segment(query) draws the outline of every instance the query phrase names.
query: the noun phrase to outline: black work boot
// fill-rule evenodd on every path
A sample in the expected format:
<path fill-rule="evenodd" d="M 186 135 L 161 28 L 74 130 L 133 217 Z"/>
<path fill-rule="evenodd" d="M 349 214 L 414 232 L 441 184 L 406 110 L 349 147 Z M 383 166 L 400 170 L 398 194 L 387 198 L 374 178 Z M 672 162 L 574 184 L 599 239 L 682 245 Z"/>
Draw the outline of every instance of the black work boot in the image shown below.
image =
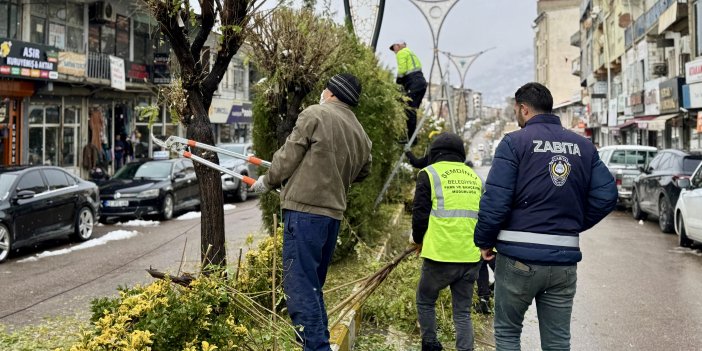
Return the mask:
<path fill-rule="evenodd" d="M 422 346 L 421 351 L 442 351 L 443 347 L 440 342 L 436 341 L 426 341 L 422 340 Z"/>
<path fill-rule="evenodd" d="M 480 297 L 476 305 L 475 306 L 475 311 L 482 314 L 490 314 L 491 312 L 490 305 L 489 301 L 490 299 L 489 295 L 484 297 Z"/>

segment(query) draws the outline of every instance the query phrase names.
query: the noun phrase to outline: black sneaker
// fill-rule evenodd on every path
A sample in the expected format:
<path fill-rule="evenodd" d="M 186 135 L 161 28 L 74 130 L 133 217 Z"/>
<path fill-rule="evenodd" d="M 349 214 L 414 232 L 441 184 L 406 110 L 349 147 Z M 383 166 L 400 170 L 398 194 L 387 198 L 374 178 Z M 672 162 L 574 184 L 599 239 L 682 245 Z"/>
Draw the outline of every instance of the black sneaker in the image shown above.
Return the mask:
<path fill-rule="evenodd" d="M 481 297 L 477 303 L 475 307 L 476 312 L 483 314 L 489 314 L 491 313 L 489 301 L 489 298 Z"/>
<path fill-rule="evenodd" d="M 443 347 L 441 343 L 437 341 L 428 342 L 426 341 L 422 341 L 422 346 L 421 351 L 442 351 Z"/>

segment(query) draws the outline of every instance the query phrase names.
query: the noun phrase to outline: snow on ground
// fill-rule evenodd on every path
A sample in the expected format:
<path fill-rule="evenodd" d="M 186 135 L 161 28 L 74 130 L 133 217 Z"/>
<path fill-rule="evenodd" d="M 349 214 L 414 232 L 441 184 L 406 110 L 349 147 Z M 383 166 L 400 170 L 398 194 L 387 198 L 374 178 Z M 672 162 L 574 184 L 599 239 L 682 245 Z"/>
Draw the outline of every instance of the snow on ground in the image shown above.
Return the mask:
<path fill-rule="evenodd" d="M 161 223 L 159 221 L 145 220 L 132 220 L 127 222 L 121 223 L 116 223 L 117 226 L 136 227 L 146 227 L 157 226 Z"/>
<path fill-rule="evenodd" d="M 691 254 L 693 255 L 702 257 L 702 249 L 695 249 L 679 247 L 678 247 L 668 251 L 672 253 L 687 254 Z"/>
<path fill-rule="evenodd" d="M 77 245 L 59 250 L 50 251 L 46 251 L 31 257 L 18 261 L 19 263 L 36 261 L 42 258 L 67 254 L 71 252 L 85 249 L 106 244 L 107 242 L 128 239 L 138 235 L 137 231 L 118 230 L 110 232 L 99 238 L 89 240 Z"/>
<path fill-rule="evenodd" d="M 197 212 L 193 211 L 184 214 L 176 218 L 176 220 L 185 220 L 196 219 L 201 217 L 201 212 Z"/>
<path fill-rule="evenodd" d="M 176 218 L 176 220 L 189 220 L 194 219 L 201 218 L 201 212 L 198 212 L 192 211 L 187 213 L 186 213 Z M 236 209 L 236 205 L 230 204 L 226 204 L 223 206 L 223 210 L 226 211 Z"/>

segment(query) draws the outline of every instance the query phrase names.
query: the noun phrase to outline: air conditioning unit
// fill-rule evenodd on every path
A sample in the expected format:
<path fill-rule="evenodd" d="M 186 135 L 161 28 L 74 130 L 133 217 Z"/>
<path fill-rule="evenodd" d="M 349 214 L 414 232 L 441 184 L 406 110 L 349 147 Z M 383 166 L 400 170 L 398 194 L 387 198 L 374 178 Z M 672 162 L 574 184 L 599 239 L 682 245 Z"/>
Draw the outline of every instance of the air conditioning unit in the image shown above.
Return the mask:
<path fill-rule="evenodd" d="M 668 67 L 667 64 L 663 63 L 658 63 L 660 64 L 654 64 L 653 67 L 653 74 L 656 76 L 667 76 L 668 71 Z"/>
<path fill-rule="evenodd" d="M 114 10 L 113 5 L 108 1 L 98 1 L 91 4 L 89 9 L 89 13 L 91 22 L 97 23 L 114 22 L 116 19 L 116 14 Z"/>

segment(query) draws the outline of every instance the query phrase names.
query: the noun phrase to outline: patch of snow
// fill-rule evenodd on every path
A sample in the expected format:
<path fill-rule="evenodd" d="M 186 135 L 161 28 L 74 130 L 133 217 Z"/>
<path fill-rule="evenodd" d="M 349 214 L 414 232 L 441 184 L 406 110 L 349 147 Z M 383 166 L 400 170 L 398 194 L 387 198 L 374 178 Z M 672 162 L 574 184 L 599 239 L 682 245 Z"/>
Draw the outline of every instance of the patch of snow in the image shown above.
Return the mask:
<path fill-rule="evenodd" d="M 67 254 L 71 252 L 85 249 L 106 244 L 107 242 L 128 239 L 138 235 L 137 231 L 118 230 L 110 232 L 103 236 L 95 239 L 89 240 L 75 246 L 53 251 L 44 251 L 44 252 L 28 258 L 18 261 L 19 263 L 36 261 L 42 258 Z"/>
<path fill-rule="evenodd" d="M 237 208 L 236 205 L 230 204 L 225 204 L 223 207 L 223 208 L 225 211 L 230 210 L 236 209 Z"/>
<path fill-rule="evenodd" d="M 644 225 L 644 221 L 643 220 L 639 220 L 638 224 L 640 225 Z"/>
<path fill-rule="evenodd" d="M 98 221 L 97 226 L 100 227 L 104 226 L 104 224 L 103 224 L 99 222 Z"/>
<path fill-rule="evenodd" d="M 194 212 L 189 212 L 182 215 L 177 218 L 177 220 L 185 220 L 196 219 L 201 217 L 201 212 L 197 212 L 193 211 Z"/>
<path fill-rule="evenodd" d="M 159 221 L 145 220 L 132 220 L 130 221 L 116 224 L 117 226 L 138 227 L 146 227 L 157 226 L 161 223 Z"/>
<path fill-rule="evenodd" d="M 672 253 L 687 254 L 691 254 L 700 257 L 702 257 L 702 250 L 700 249 L 695 249 L 679 247 L 678 247 L 668 251 Z"/>

